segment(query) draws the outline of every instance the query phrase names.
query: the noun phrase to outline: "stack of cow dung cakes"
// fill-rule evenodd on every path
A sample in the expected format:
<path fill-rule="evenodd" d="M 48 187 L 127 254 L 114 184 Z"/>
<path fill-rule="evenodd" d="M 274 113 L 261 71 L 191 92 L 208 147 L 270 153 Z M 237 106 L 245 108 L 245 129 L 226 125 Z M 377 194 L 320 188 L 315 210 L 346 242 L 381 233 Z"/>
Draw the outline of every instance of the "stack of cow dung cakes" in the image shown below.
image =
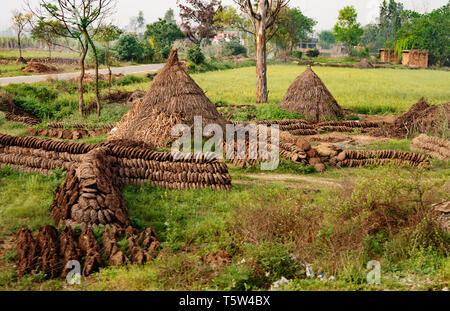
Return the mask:
<path fill-rule="evenodd" d="M 56 224 L 63 223 L 71 227 L 78 225 L 82 227 L 96 227 L 100 225 L 107 225 L 120 228 L 125 227 L 129 225 L 127 208 L 115 178 L 107 164 L 106 157 L 109 151 L 108 148 L 98 148 L 88 153 L 82 157 L 82 163 L 75 169 L 70 170 L 62 185 L 57 189 L 54 203 L 52 207 L 52 216 Z"/>

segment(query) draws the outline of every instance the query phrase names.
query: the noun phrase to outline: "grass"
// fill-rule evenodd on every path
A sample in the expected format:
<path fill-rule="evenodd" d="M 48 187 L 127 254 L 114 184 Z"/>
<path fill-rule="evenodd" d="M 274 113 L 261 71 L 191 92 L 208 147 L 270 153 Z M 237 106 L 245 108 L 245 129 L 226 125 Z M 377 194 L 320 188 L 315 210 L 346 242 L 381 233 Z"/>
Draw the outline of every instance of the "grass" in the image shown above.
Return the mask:
<path fill-rule="evenodd" d="M 353 196 L 351 202 L 341 193 L 329 190 L 303 195 L 301 184 L 297 189 L 289 189 L 279 185 L 237 185 L 229 192 L 216 192 L 209 190 L 170 191 L 150 186 L 139 187 L 129 186 L 123 190 L 133 225 L 141 229 L 151 225 L 155 230 L 163 246 L 159 259 L 140 267 L 132 265 L 118 268 L 106 268 L 85 280 L 82 285 L 70 289 L 97 290 L 245 290 L 269 289 L 272 282 L 284 276 L 292 280 L 283 290 L 427 290 L 432 289 L 439 290 L 448 285 L 448 258 L 432 246 L 420 243 L 416 246 L 409 247 L 405 229 L 398 228 L 389 239 L 383 239 L 377 244 L 365 244 L 364 239 L 364 222 L 370 214 L 364 212 L 346 224 L 341 217 L 340 207 L 360 199 L 359 189 L 366 189 L 366 182 L 374 184 L 373 191 L 388 204 L 404 196 L 394 196 L 407 190 L 407 184 L 438 185 L 440 190 L 445 180 L 423 172 L 421 181 L 415 180 L 416 169 L 410 173 L 396 169 L 383 168 L 371 170 L 359 168 L 359 178 L 355 180 L 356 188 L 350 192 Z M 33 174 L 19 174 L 3 168 L 0 172 L 0 222 L 3 234 L 7 236 L 14 234 L 21 225 L 29 225 L 35 232 L 40 225 L 51 223 L 49 216 L 53 190 L 62 180 L 61 176 L 46 177 Z M 5 289 L 48 290 L 61 290 L 67 288 L 62 280 L 46 280 L 33 275 L 18 280 L 11 268 L 15 253 L 7 253 L 3 259 L 6 263 L 0 271 L 0 286 Z M 366 270 L 364 266 L 370 251 L 383 260 L 383 284 L 372 288 L 365 283 Z M 342 235 L 344 231 L 336 228 L 350 229 L 349 224 L 353 229 L 345 234 L 354 238 L 353 252 L 341 249 L 343 257 L 331 255 L 339 249 L 338 244 L 322 241 L 322 233 Z M 213 269 L 202 262 L 201 257 L 207 253 L 221 249 L 233 255 L 233 265 L 219 269 Z M 314 262 L 314 272 L 336 277 L 334 281 L 322 281 L 305 279 L 303 262 Z M 307 230 L 313 230 L 313 244 L 308 244 L 302 235 L 309 234 Z M 308 253 L 315 254 L 316 260 L 304 257 Z M 327 175 L 315 174 L 315 178 L 322 179 Z M 331 236 L 330 241 L 345 241 Z M 411 199 L 417 194 L 412 189 Z M 241 171 L 232 171 L 233 177 Z M 330 210 L 331 200 L 334 204 Z"/>
<path fill-rule="evenodd" d="M 123 189 L 132 224 L 141 229 L 152 225 L 163 245 L 159 258 L 141 267 L 133 265 L 106 268 L 84 280 L 80 286 L 68 287 L 62 279 L 48 280 L 41 273 L 18 279 L 14 268 L 15 250 L 7 244 L 0 245 L 0 289 L 7 290 L 268 290 L 273 282 L 285 277 L 291 281 L 280 290 L 439 290 L 450 285 L 450 236 L 442 233 L 429 220 L 430 204 L 450 199 L 450 169 L 447 161 L 432 161 L 432 170 L 385 168 L 355 168 L 343 169 L 331 167 L 324 173 L 317 173 L 313 168 L 282 161 L 277 171 L 263 173 L 257 168 L 229 168 L 235 186 L 228 192 L 204 190 L 170 191 L 148 185 L 142 187 L 128 186 Z M 445 84 L 450 82 L 448 72 L 421 70 L 363 70 L 336 68 L 315 68 L 343 107 L 375 113 L 399 112 L 408 108 L 423 94 L 433 104 L 448 101 L 450 93 Z M 40 226 L 53 223 L 49 213 L 53 198 L 53 192 L 65 176 L 57 170 L 52 176 L 19 173 L 3 167 L 0 171 L 0 238 L 10 242 L 20 227 L 29 225 L 35 233 Z M 84 119 L 77 115 L 76 86 L 69 82 L 57 81 L 34 84 L 32 88 L 9 86 L 11 92 L 18 91 L 30 107 L 43 113 L 45 121 L 60 120 L 83 123 L 115 123 L 130 108 L 119 104 L 106 104 L 99 120 L 93 114 Z M 224 104 L 254 104 L 254 67 L 192 75 L 213 102 Z M 305 68 L 291 65 L 271 65 L 269 69 L 270 102 L 236 114 L 235 119 L 247 119 L 250 114 L 255 114 L 257 119 L 271 119 L 300 117 L 281 111 L 277 106 L 289 84 Z M 213 269 L 201 260 L 203 255 L 222 249 L 233 256 L 231 265 Z M 378 259 L 382 265 L 382 285 L 370 287 L 365 280 L 367 261 Z M 391 140 L 366 146 L 370 149 L 390 149 L 410 152 L 410 140 Z M 7 122 L 0 113 L 0 132 L 12 135 L 25 135 L 28 127 L 19 123 Z M 116 91 L 146 90 L 151 80 L 131 79 L 131 84 L 113 86 Z M 324 273 L 326 278 L 333 276 L 334 280 L 307 279 L 305 275 L 304 263 L 312 263 L 315 274 Z M 105 135 L 79 140 L 90 144 L 107 140 Z M 88 87 L 87 102 L 93 99 L 92 88 Z M 53 98 L 38 99 L 43 94 L 53 94 Z M 49 110 L 53 117 L 45 116 Z"/>

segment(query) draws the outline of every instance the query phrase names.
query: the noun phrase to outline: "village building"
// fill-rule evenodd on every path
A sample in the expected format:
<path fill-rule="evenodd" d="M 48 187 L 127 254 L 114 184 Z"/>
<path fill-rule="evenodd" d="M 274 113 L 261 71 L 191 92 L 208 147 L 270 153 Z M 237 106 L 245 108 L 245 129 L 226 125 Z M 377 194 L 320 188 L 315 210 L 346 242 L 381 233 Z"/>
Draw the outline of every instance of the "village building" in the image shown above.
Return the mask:
<path fill-rule="evenodd" d="M 402 64 L 406 66 L 412 67 L 423 68 L 428 68 L 429 52 L 428 50 L 405 50 L 403 51 L 402 52 Z"/>
<path fill-rule="evenodd" d="M 394 49 L 384 48 L 379 50 L 380 62 L 382 63 L 386 63 L 399 64 L 400 62 L 397 54 L 396 54 Z"/>

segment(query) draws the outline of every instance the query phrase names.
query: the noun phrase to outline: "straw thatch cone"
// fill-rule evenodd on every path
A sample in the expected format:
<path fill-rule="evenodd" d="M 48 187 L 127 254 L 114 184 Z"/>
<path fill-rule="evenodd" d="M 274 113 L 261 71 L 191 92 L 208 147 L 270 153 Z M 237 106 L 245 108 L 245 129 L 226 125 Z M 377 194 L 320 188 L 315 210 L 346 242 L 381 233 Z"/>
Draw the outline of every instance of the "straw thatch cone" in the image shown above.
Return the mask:
<path fill-rule="evenodd" d="M 203 126 L 213 123 L 220 125 L 224 130 L 226 125 L 226 121 L 218 111 L 212 102 L 208 99 L 203 91 L 185 71 L 179 61 L 177 50 L 173 48 L 166 64 L 160 72 L 154 79 L 145 97 L 132 108 L 118 123 L 116 129 L 110 135 L 109 139 L 124 139 L 148 142 L 155 144 L 153 140 L 155 136 L 165 136 L 170 137 L 171 127 L 180 122 L 192 126 L 195 116 L 203 116 Z M 165 122 L 161 119 L 172 119 L 171 121 Z"/>
<path fill-rule="evenodd" d="M 313 119 L 317 121 L 332 118 L 339 118 L 343 117 L 342 110 L 335 99 L 321 80 L 313 71 L 309 65 L 304 73 L 298 76 L 296 80 L 291 85 L 281 103 L 280 107 L 286 110 L 300 114 L 306 118 Z"/>
<path fill-rule="evenodd" d="M 375 67 L 365 58 L 363 59 L 362 59 L 359 63 L 355 65 L 355 68 L 364 69 L 370 69 Z"/>

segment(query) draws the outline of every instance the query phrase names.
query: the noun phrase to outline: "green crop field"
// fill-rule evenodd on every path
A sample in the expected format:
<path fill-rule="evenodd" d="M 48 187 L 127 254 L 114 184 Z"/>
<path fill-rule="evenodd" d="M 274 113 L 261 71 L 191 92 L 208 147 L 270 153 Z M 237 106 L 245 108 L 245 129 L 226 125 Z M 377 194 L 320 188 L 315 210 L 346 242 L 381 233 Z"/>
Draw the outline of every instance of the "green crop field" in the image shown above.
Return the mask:
<path fill-rule="evenodd" d="M 407 110 L 423 96 L 432 104 L 438 104 L 450 101 L 450 71 L 427 70 L 374 69 L 370 70 L 364 70 L 349 68 L 313 67 L 313 69 L 320 77 L 342 107 L 352 109 L 356 112 L 369 114 L 396 113 Z M 231 104 L 255 104 L 256 82 L 255 68 L 241 68 L 220 72 L 210 72 L 193 76 L 196 81 L 205 91 L 208 97 L 214 102 L 220 101 Z M 273 65 L 268 67 L 269 104 L 279 104 L 288 88 L 295 78 L 305 70 L 305 66 L 289 65 Z"/>
<path fill-rule="evenodd" d="M 64 173 L 56 170 L 52 176 L 19 173 L 8 168 L 0 168 L 0 290 L 266 290 L 283 276 L 291 281 L 280 290 L 440 290 L 450 286 L 450 235 L 437 231 L 429 212 L 430 205 L 450 199 L 450 162 L 433 160 L 430 169 L 386 167 L 378 168 L 347 168 L 328 167 L 326 172 L 318 173 L 313 168 L 282 161 L 277 171 L 262 173 L 258 168 L 230 168 L 234 188 L 229 192 L 205 190 L 170 191 L 148 185 L 142 187 L 128 186 L 123 189 L 133 227 L 141 229 L 151 225 L 163 245 L 158 258 L 140 267 L 135 265 L 105 268 L 85 279 L 80 286 L 69 287 L 62 278 L 51 280 L 39 272 L 19 278 L 14 267 L 15 257 L 14 236 L 19 228 L 27 225 L 35 232 L 41 225 L 52 224 L 50 213 L 54 190 L 64 180 Z M 342 106 L 360 112 L 379 114 L 405 111 L 423 95 L 432 105 L 450 101 L 450 72 L 426 70 L 397 70 L 387 69 L 365 70 L 320 67 L 314 69 Z M 130 108 L 122 104 L 106 104 L 99 120 L 93 113 L 85 120 L 77 114 L 77 85 L 66 80 L 29 85 L 11 85 L 0 89 L 15 95 L 17 103 L 43 117 L 45 121 L 96 122 L 116 122 Z M 196 74 L 192 75 L 215 104 L 255 104 L 255 67 Z M 259 118 L 293 117 L 277 107 L 289 85 L 305 68 L 292 65 L 271 65 L 269 69 L 270 103 L 256 106 L 255 114 Z M 150 79 L 141 76 L 136 78 L 124 77 L 114 85 L 113 90 L 130 91 L 149 88 Z M 363 146 L 367 149 L 410 151 L 410 139 L 381 142 Z M 212 267 L 201 259 L 205 254 L 220 250 L 227 252 L 233 258 L 228 265 Z M 382 285 L 368 285 L 366 263 L 374 259 L 381 261 Z M 0 133 L 25 136 L 28 126 L 8 121 L 0 113 Z M 304 263 L 312 264 L 315 274 L 324 273 L 326 280 L 307 279 Z M 91 143 L 106 141 L 106 135 L 80 140 Z M 93 87 L 88 85 L 87 103 L 93 100 Z M 102 83 L 102 93 L 107 93 L 106 86 Z"/>
<path fill-rule="evenodd" d="M 49 55 L 48 51 L 42 50 L 24 50 L 22 54 L 23 58 L 44 58 L 49 57 Z M 19 56 L 19 51 L 17 50 L 0 50 L 0 58 L 18 58 Z M 53 51 L 52 53 L 52 57 L 69 58 L 78 58 L 78 54 L 73 52 L 61 52 Z"/>

